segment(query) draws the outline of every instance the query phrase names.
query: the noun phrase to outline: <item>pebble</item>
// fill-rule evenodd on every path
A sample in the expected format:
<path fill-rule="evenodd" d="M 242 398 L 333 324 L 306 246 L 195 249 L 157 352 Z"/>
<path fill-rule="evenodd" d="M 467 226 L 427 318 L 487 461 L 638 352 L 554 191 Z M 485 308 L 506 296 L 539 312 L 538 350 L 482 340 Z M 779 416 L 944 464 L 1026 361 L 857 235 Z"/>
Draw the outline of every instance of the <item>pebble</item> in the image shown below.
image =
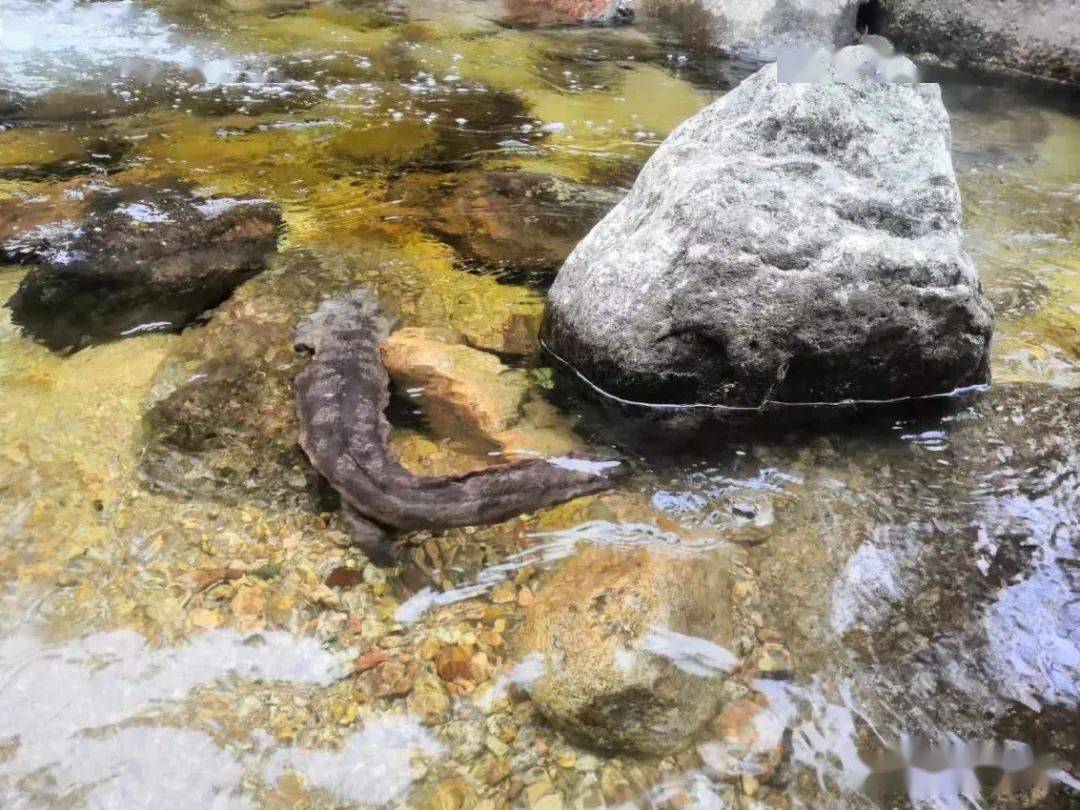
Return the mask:
<path fill-rule="evenodd" d="M 793 676 L 793 660 L 790 652 L 782 644 L 775 642 L 767 642 L 761 645 L 755 658 L 755 667 L 761 676 L 774 679 L 786 679 Z"/>
<path fill-rule="evenodd" d="M 506 757 L 510 755 L 511 751 L 510 747 L 503 742 L 497 737 L 493 735 L 489 735 L 486 739 L 485 744 L 489 751 L 498 757 Z"/>
<path fill-rule="evenodd" d="M 591 754 L 586 754 L 578 757 L 575 766 L 578 771 L 584 773 L 591 773 L 596 771 L 599 767 L 599 759 Z"/>

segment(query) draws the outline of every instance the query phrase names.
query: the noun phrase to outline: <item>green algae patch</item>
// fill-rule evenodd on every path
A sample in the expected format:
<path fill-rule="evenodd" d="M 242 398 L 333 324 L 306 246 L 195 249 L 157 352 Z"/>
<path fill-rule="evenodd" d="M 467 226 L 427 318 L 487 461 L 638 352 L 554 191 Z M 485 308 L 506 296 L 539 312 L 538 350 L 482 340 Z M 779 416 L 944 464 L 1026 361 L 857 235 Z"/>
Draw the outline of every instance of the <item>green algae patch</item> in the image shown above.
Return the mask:
<path fill-rule="evenodd" d="M 543 156 L 522 160 L 521 167 L 536 171 L 553 171 L 576 180 L 585 181 L 617 171 L 628 164 L 639 167 L 673 128 L 711 101 L 709 95 L 662 69 L 649 65 L 640 65 L 623 73 L 623 83 L 610 89 L 565 93 L 556 89 L 530 90 L 525 93 L 534 115 L 542 120 L 550 133 Z"/>
<path fill-rule="evenodd" d="M 995 338 L 992 353 L 992 368 L 996 381 L 1041 382 L 1072 386 L 1080 386 L 1080 354 L 1076 337 L 1080 329 L 1080 206 L 1076 196 L 1080 183 L 1080 121 L 1047 111 L 1040 118 L 1046 134 L 1028 158 L 1018 165 L 1009 162 L 960 170 L 958 177 L 964 197 L 966 238 L 986 290 L 996 307 Z"/>

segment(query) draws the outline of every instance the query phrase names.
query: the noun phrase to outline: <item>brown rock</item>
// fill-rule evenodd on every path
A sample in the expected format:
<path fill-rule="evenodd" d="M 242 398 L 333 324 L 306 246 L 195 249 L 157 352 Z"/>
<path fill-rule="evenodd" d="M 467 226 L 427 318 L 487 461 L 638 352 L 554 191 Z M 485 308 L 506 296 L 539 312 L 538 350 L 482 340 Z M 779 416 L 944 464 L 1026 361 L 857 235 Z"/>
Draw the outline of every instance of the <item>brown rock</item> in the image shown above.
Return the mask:
<path fill-rule="evenodd" d="M 355 663 L 355 668 L 357 672 L 365 672 L 373 669 L 388 660 L 389 656 L 387 652 L 381 649 L 376 648 L 360 656 Z"/>
<path fill-rule="evenodd" d="M 536 593 L 536 600 L 528 612 L 517 643 L 521 656 L 540 655 L 544 664 L 544 673 L 527 688 L 538 706 L 552 722 L 586 741 L 603 748 L 656 753 L 672 750 L 704 723 L 716 709 L 724 676 L 736 663 L 731 653 L 730 584 L 726 555 L 719 552 L 695 558 L 683 558 L 641 549 L 630 552 L 613 548 L 591 547 L 574 557 Z"/>
<path fill-rule="evenodd" d="M 433 227 L 467 255 L 502 268 L 524 270 L 556 270 L 594 224 L 618 201 L 618 197 L 601 189 L 589 187 L 549 175 L 509 170 L 470 173 L 448 201 L 440 207 Z M 598 5 L 606 8 L 611 0 L 599 0 Z"/>
<path fill-rule="evenodd" d="M 435 658 L 436 669 L 440 677 L 447 681 L 454 681 L 460 679 L 470 679 L 472 672 L 472 659 L 473 651 L 471 647 L 463 645 L 448 645 L 441 649 Z"/>
<path fill-rule="evenodd" d="M 539 24 L 572 23 L 596 21 L 609 18 L 612 7 L 610 0 L 505 0 L 505 13 L 508 20 L 518 23 Z"/>
<path fill-rule="evenodd" d="M 340 567 L 335 569 L 329 574 L 325 580 L 325 585 L 332 588 L 340 588 L 344 589 L 356 587 L 363 582 L 363 576 L 362 571 L 352 568 Z"/>

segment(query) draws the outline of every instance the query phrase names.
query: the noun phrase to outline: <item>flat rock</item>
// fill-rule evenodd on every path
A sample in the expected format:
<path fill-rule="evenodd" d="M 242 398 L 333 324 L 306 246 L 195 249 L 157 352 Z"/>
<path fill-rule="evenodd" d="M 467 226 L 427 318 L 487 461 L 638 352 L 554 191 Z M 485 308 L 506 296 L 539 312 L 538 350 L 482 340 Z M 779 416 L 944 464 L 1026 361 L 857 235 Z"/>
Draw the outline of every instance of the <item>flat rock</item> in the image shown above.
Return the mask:
<path fill-rule="evenodd" d="M 461 440 L 468 444 L 482 443 L 487 448 L 529 450 L 561 456 L 579 447 L 573 435 L 550 406 L 533 396 L 532 384 L 526 371 L 505 366 L 496 356 L 459 343 L 455 334 L 440 330 L 414 327 L 395 331 L 380 346 L 381 356 L 395 384 L 403 391 L 414 392 L 425 415 L 436 433 Z"/>
<path fill-rule="evenodd" d="M 305 252 L 290 250 L 272 258 L 268 270 L 241 287 L 204 328 L 187 330 L 171 343 L 169 353 L 156 374 L 143 417 L 139 454 L 139 471 L 144 483 L 154 489 L 186 496 L 210 497 L 228 503 L 265 499 L 306 508 L 315 479 L 298 447 L 292 381 L 306 361 L 293 350 L 293 337 L 297 322 L 326 295 L 345 289 L 352 279 L 345 262 L 322 261 Z"/>
<path fill-rule="evenodd" d="M 881 62 L 872 48 L 863 45 L 839 51 L 819 82 L 780 82 L 775 64 L 767 66 L 676 129 L 649 160 L 629 194 L 572 252 L 551 289 L 541 336 L 547 347 L 607 392 L 650 402 L 692 402 L 755 407 L 767 402 L 815 403 L 921 397 L 986 382 L 993 309 L 983 296 L 975 267 L 963 248 L 960 199 L 951 160 L 949 122 L 936 85 L 882 82 L 882 71 L 897 64 Z"/>
<path fill-rule="evenodd" d="M 553 723 L 591 745 L 604 749 L 660 754 L 675 749 L 712 716 L 720 700 L 724 678 L 737 662 L 727 648 L 731 645 L 730 586 L 727 562 L 717 553 L 690 559 L 653 551 L 590 547 L 575 555 L 537 591 L 534 603 L 528 608 L 517 646 L 535 677 L 526 687 L 536 704 Z"/>
<path fill-rule="evenodd" d="M 111 194 L 96 202 L 85 222 L 39 228 L 36 243 L 30 235 L 23 235 L 17 247 L 20 259 L 36 263 L 8 303 L 15 323 L 53 349 L 69 349 L 149 331 L 179 331 L 198 316 L 225 300 L 239 284 L 261 271 L 275 249 L 282 222 L 277 206 L 265 200 L 197 196 L 172 189 L 137 189 Z"/>

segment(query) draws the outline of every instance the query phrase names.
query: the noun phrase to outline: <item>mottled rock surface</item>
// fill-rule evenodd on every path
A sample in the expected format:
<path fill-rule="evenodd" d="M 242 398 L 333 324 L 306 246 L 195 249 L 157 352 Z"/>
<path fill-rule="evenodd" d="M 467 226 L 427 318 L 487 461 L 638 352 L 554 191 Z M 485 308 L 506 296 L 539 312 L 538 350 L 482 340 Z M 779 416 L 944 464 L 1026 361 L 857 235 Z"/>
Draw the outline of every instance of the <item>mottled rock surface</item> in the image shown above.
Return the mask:
<path fill-rule="evenodd" d="M 282 221 L 277 206 L 265 200 L 202 197 L 167 189 L 136 189 L 109 195 L 98 201 L 85 222 L 61 224 L 21 236 L 16 246 L 8 245 L 6 252 L 36 263 L 8 303 L 14 322 L 53 349 L 76 348 L 147 331 L 178 331 L 202 313 L 224 301 L 237 286 L 264 268 L 269 255 L 275 251 Z"/>
<path fill-rule="evenodd" d="M 185 497 L 211 498 L 231 504 L 263 499 L 309 509 L 315 478 L 297 445 L 297 427 L 292 382 L 306 361 L 293 350 L 293 338 L 297 324 L 325 295 L 343 292 L 353 284 L 348 260 L 325 261 L 305 252 L 290 250 L 273 257 L 267 270 L 242 286 L 217 312 L 205 327 L 187 330 L 172 342 L 169 353 L 156 374 L 144 414 L 139 453 L 141 479 L 151 488 Z"/>
<path fill-rule="evenodd" d="M 674 750 L 713 715 L 721 698 L 724 677 L 737 663 L 729 650 L 732 633 L 729 567 L 714 557 L 684 558 L 654 551 L 591 547 L 572 557 L 536 594 L 536 600 L 528 611 L 518 640 L 520 652 L 530 664 L 525 668 L 536 676 L 526 688 L 549 720 L 590 744 L 605 749 L 658 753 Z"/>
<path fill-rule="evenodd" d="M 987 381 L 992 308 L 982 294 L 975 268 L 962 246 L 960 198 L 951 161 L 949 122 L 936 85 L 883 83 L 874 78 L 812 83 L 781 83 L 772 64 L 677 128 L 647 163 L 630 193 L 573 251 L 551 288 L 541 336 L 548 348 L 609 392 L 639 400 L 753 406 L 768 402 L 828 402 L 925 396 Z M 838 53 L 838 63 L 868 54 L 862 46 Z"/>
<path fill-rule="evenodd" d="M 956 0 L 946 3 L 935 0 L 881 0 L 874 28 L 910 51 L 926 51 L 961 64 L 1005 67 L 1041 76 L 1075 83 L 1080 81 L 1080 10 L 1072 0 L 1043 0 L 1033 3 L 1028 0 Z"/>

